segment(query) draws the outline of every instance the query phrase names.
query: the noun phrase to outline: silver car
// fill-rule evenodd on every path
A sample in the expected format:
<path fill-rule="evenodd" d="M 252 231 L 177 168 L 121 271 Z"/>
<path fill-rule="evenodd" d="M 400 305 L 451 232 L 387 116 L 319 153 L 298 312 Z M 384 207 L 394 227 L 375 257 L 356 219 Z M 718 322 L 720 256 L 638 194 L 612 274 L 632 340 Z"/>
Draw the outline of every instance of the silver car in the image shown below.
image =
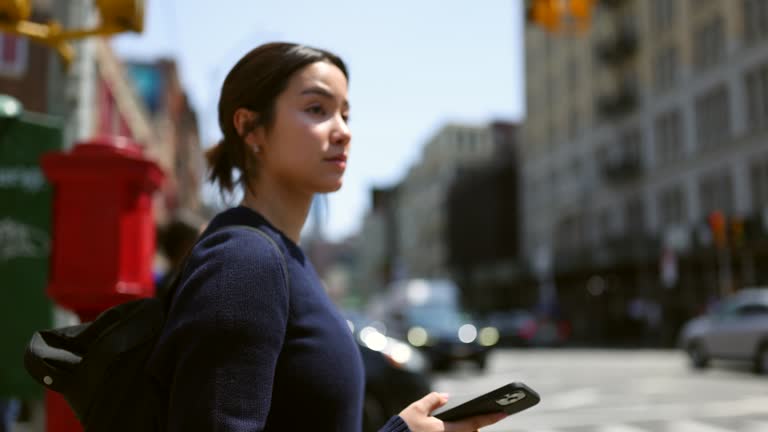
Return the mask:
<path fill-rule="evenodd" d="M 725 299 L 708 314 L 691 320 L 682 329 L 680 339 L 680 347 L 686 351 L 694 368 L 704 368 L 708 366 L 710 359 L 746 360 L 753 363 L 754 371 L 758 373 L 768 373 L 768 288 L 748 288 L 740 291 Z"/>

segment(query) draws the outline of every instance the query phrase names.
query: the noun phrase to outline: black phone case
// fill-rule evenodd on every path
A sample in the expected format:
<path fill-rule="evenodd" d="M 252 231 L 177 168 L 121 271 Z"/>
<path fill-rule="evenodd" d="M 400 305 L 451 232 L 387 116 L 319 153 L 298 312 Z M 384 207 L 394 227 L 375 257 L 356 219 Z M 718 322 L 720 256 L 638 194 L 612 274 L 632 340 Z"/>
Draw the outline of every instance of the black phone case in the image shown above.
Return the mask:
<path fill-rule="evenodd" d="M 511 415 L 531 407 L 539 403 L 540 399 L 539 395 L 533 390 L 524 384 L 516 382 L 506 385 L 445 411 L 433 414 L 437 418 L 443 421 L 455 421 L 478 415 L 500 412 L 504 412 Z"/>

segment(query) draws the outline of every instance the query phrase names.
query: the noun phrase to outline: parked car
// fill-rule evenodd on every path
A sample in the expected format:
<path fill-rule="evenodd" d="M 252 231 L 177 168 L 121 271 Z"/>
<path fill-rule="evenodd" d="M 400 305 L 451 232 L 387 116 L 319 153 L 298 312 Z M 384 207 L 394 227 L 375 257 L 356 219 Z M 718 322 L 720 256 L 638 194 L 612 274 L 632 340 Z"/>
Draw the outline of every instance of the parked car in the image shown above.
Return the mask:
<path fill-rule="evenodd" d="M 570 326 L 567 321 L 563 320 L 558 321 L 537 316 L 532 312 L 522 309 L 511 309 L 513 310 L 491 312 L 485 316 L 484 325 L 497 329 L 499 336 L 498 346 L 507 346 L 530 347 L 537 346 L 558 346 L 564 344 L 570 336 Z"/>
<path fill-rule="evenodd" d="M 693 367 L 698 369 L 707 367 L 712 359 L 723 359 L 742 360 L 751 362 L 756 373 L 768 373 L 768 288 L 752 288 L 742 290 L 727 298 L 713 308 L 710 313 L 692 320 L 684 325 L 679 338 L 679 345 L 687 354 Z"/>
<path fill-rule="evenodd" d="M 472 320 L 470 316 L 456 307 L 434 306 L 412 306 L 396 315 L 394 323 L 390 323 L 389 328 L 398 334 L 403 334 L 411 345 L 422 350 L 426 354 L 435 370 L 449 368 L 459 361 L 468 360 L 475 363 L 479 369 L 485 369 L 487 362 L 487 356 L 492 348 L 498 341 L 498 330 L 491 327 L 482 327 Z"/>
<path fill-rule="evenodd" d="M 345 316 L 361 352 L 366 376 L 363 418 L 363 432 L 375 432 L 393 415 L 397 414 L 411 403 L 423 397 L 431 391 L 431 384 L 429 374 L 431 368 L 427 359 L 417 350 L 412 348 L 405 342 L 384 335 L 378 326 L 363 315 L 355 312 L 346 312 Z"/>
<path fill-rule="evenodd" d="M 515 309 L 504 311 L 495 311 L 488 314 L 484 317 L 483 321 L 485 325 L 497 328 L 499 335 L 498 345 L 502 346 L 528 346 L 535 332 L 536 324 L 536 317 L 531 312 L 521 309 Z"/>
<path fill-rule="evenodd" d="M 531 336 L 529 340 L 529 345 L 539 347 L 558 347 L 567 343 L 571 334 L 571 326 L 569 321 L 565 319 L 557 319 L 545 317 L 538 317 L 531 331 Z"/>
<path fill-rule="evenodd" d="M 382 330 L 389 336 L 408 341 L 411 346 L 420 350 L 427 356 L 434 370 L 449 368 L 455 361 L 466 360 L 474 362 L 479 368 L 485 368 L 488 351 L 498 342 L 498 332 L 495 328 L 483 327 L 462 311 L 459 293 L 460 289 L 454 281 L 444 278 L 415 278 L 395 281 L 387 288 L 386 292 L 369 302 L 368 309 L 369 315 L 383 324 Z"/>

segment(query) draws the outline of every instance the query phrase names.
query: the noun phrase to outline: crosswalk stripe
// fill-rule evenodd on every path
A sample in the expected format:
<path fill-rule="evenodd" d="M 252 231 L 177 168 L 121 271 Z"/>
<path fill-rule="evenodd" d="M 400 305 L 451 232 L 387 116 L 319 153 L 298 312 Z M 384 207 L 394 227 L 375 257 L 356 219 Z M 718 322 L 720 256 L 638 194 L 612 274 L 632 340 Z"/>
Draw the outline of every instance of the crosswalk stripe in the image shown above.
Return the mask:
<path fill-rule="evenodd" d="M 542 402 L 540 409 L 553 410 L 564 410 L 573 409 L 586 406 L 596 405 L 599 400 L 599 392 L 597 388 L 589 387 L 572 390 L 552 395 Z"/>
<path fill-rule="evenodd" d="M 667 431 L 670 432 L 733 432 L 733 431 L 726 429 L 721 428 L 691 420 L 684 420 L 680 421 L 675 421 L 668 424 Z"/>
<path fill-rule="evenodd" d="M 646 429 L 642 429 L 637 427 L 624 424 L 612 424 L 608 425 L 601 426 L 598 430 L 598 432 L 650 432 Z"/>
<path fill-rule="evenodd" d="M 754 421 L 747 422 L 745 428 L 740 432 L 768 432 L 768 422 Z"/>
<path fill-rule="evenodd" d="M 560 429 L 534 429 L 536 430 L 525 431 L 528 432 L 566 432 Z"/>

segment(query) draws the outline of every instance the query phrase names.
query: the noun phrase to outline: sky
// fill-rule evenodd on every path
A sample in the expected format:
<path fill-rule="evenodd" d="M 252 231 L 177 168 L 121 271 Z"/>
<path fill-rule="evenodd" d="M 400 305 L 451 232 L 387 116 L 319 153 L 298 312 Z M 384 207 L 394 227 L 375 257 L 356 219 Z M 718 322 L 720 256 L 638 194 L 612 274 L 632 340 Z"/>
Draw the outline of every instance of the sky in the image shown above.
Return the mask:
<path fill-rule="evenodd" d="M 324 1 L 284 0 L 261 1 L 247 0 L 146 0 L 144 32 L 113 37 L 113 45 L 120 56 L 127 60 L 150 60 L 162 57 L 173 57 L 179 65 L 182 82 L 197 112 L 204 148 L 220 140 L 216 109 L 221 83 L 232 65 L 245 53 L 259 44 L 277 40 L 302 43 L 333 51 L 343 58 L 350 71 L 349 95 L 351 108 L 352 147 L 342 190 L 327 196 L 328 207 L 322 231 L 329 240 L 340 240 L 359 231 L 364 216 L 370 208 L 370 188 L 391 186 L 403 180 L 410 166 L 418 162 L 425 142 L 447 122 L 479 124 L 495 119 L 521 120 L 524 114 L 522 0 L 392 0 L 384 2 L 370 2 L 357 0 L 328 0 Z M 205 188 L 205 200 L 217 196 L 212 188 Z"/>

